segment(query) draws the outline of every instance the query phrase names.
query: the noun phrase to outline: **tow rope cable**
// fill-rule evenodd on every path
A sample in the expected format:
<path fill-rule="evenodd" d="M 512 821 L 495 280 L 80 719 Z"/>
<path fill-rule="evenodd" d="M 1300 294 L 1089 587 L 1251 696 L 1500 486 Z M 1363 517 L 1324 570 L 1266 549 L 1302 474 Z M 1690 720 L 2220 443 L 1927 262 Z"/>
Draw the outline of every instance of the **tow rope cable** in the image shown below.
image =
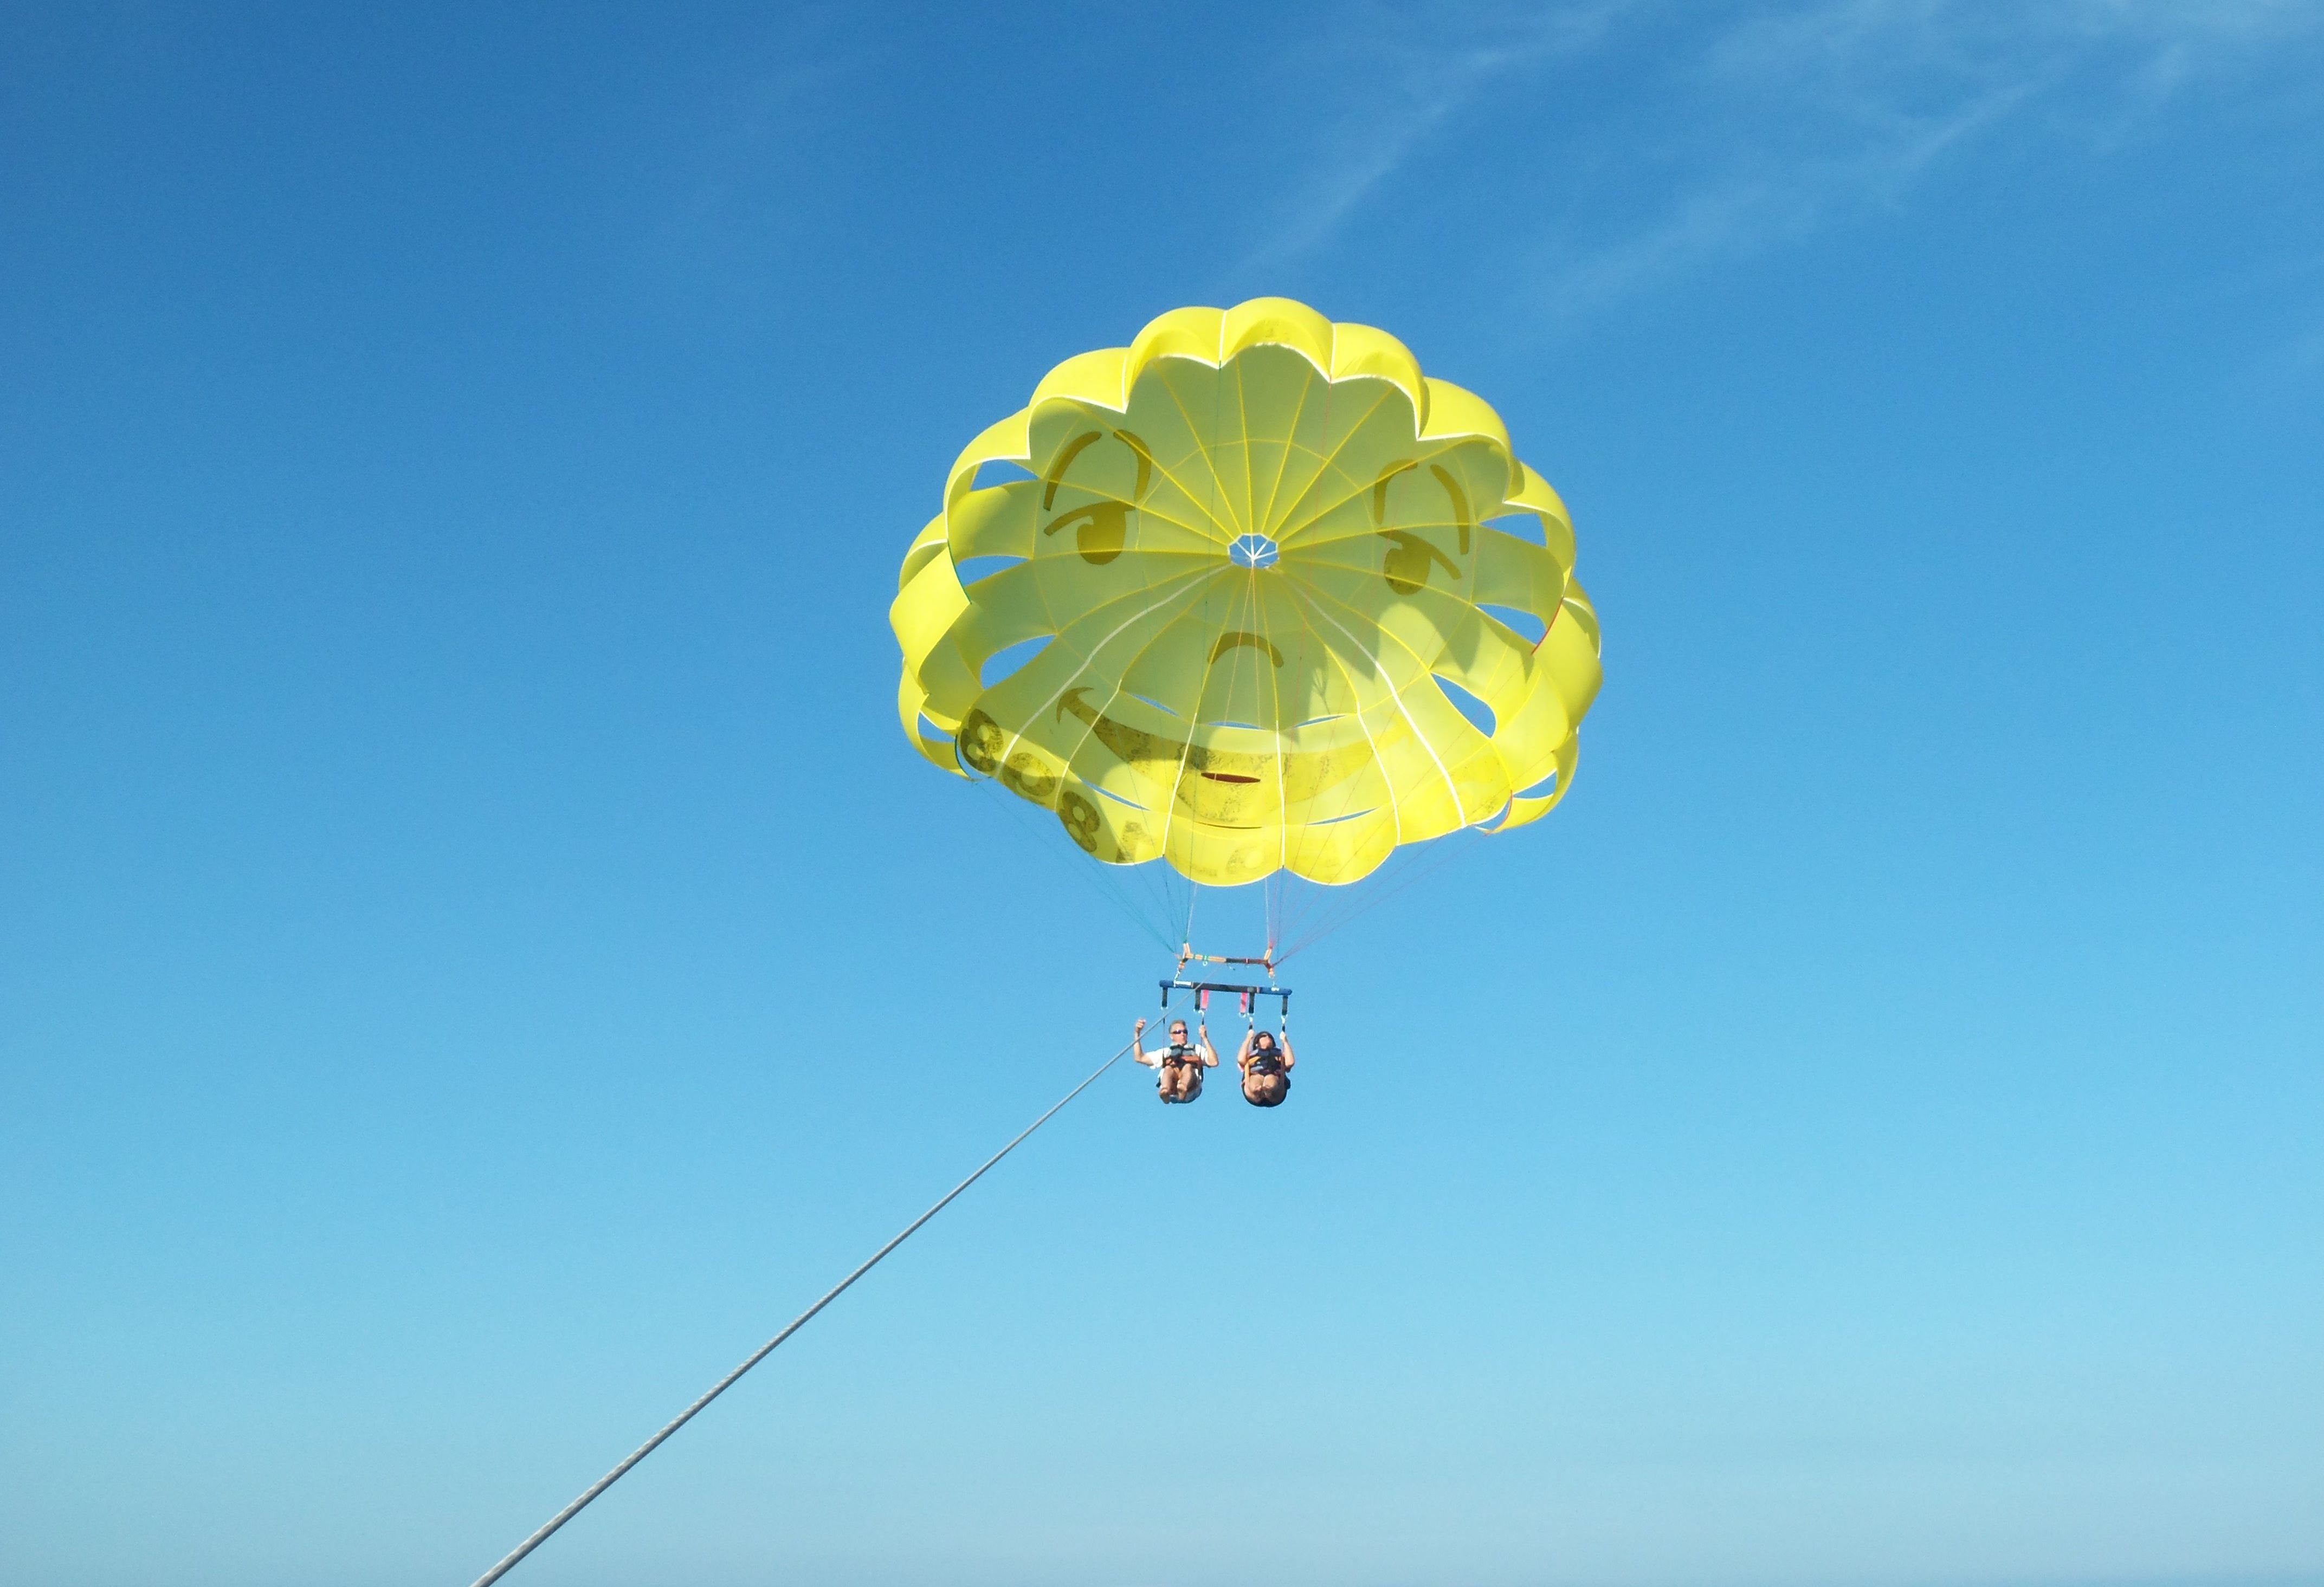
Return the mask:
<path fill-rule="evenodd" d="M 789 1337 L 952 1202 L 1132 1050 L 1133 1039 L 952 1189 L 604 1476 L 590 1486 L 473 1583 L 471 1587 L 490 1587 Z"/>

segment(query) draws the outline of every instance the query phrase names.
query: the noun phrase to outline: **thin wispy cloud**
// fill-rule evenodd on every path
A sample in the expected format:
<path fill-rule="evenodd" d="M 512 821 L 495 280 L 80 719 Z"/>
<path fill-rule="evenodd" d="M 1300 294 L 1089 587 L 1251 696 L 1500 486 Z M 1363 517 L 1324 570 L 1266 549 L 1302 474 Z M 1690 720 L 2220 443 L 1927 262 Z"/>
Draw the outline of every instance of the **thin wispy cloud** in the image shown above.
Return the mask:
<path fill-rule="evenodd" d="M 1251 262 L 1279 263 L 1321 249 L 1390 195 L 1423 159 L 1489 125 L 1499 138 L 1526 106 L 1572 96 L 1620 55 L 1644 95 L 1591 117 L 1526 123 L 1543 170 L 1594 172 L 1588 193 L 1556 195 L 1529 207 L 1540 218 L 1499 240 L 1520 258 L 1528 303 L 1554 320 L 1570 320 L 1727 259 L 1796 239 L 1855 211 L 1902 204 L 1928 174 L 1972 146 L 2009 134 L 2038 137 L 2093 154 L 2144 133 L 2191 91 L 2267 69 L 2290 46 L 2324 39 L 2324 7 L 2287 0 L 2064 0 L 2033 7 L 1961 0 L 1812 0 L 1772 9 L 1612 1 L 1542 9 L 1365 13 L 1342 50 L 1369 59 L 1367 116 L 1351 119 L 1305 188 L 1305 206 L 1286 217 Z"/>
<path fill-rule="evenodd" d="M 1416 15 L 1375 4 L 1351 8 L 1347 27 L 1326 51 L 1325 72 L 1364 86 L 1362 96 L 1332 120 L 1322 150 L 1293 209 L 1279 218 L 1271 236 L 1240 261 L 1246 273 L 1296 259 L 1326 244 L 1381 187 L 1452 120 L 1506 83 L 1590 50 L 1637 0 L 1590 0 L 1550 8 L 1472 7 L 1458 12 L 1451 42 L 1442 13 Z"/>

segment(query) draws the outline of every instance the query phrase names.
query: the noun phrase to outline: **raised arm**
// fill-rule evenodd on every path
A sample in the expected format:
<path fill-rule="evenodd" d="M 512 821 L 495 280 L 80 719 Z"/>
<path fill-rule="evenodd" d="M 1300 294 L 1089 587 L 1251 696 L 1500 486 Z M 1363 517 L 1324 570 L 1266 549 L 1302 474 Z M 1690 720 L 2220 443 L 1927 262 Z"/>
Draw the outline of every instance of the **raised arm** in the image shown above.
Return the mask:
<path fill-rule="evenodd" d="M 1235 1055 L 1235 1060 L 1239 1068 L 1245 1066 L 1250 1055 L 1254 1044 L 1255 1030 L 1247 1032 Z"/>
<path fill-rule="evenodd" d="M 1286 1029 L 1277 1033 L 1277 1045 L 1281 1056 L 1282 1069 L 1287 1072 L 1294 1067 L 1296 1060 L 1288 1037 Z"/>
<path fill-rule="evenodd" d="M 1206 1023 L 1200 1023 L 1197 1028 L 1196 1053 L 1199 1060 L 1205 1068 L 1214 1068 L 1219 1066 L 1219 1059 L 1208 1037 Z"/>
<path fill-rule="evenodd" d="M 1159 1058 L 1149 1055 L 1142 1047 L 1142 1034 L 1147 1023 L 1141 1016 L 1134 1023 L 1132 1045 L 1135 1062 L 1145 1067 L 1154 1068 L 1158 1066 Z"/>

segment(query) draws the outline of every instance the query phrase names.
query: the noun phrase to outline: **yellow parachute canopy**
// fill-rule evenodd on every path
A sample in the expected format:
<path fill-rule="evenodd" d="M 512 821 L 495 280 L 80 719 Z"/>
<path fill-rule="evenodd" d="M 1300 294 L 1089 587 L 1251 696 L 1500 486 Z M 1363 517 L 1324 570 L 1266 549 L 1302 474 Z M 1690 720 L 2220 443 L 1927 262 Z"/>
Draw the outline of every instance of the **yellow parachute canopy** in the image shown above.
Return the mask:
<path fill-rule="evenodd" d="M 1398 847 L 1475 825 L 1507 830 L 1544 815 L 1571 785 L 1580 723 L 1600 683 L 1598 619 L 1572 573 L 1574 537 L 1563 501 L 1513 451 L 1496 412 L 1468 390 L 1423 375 L 1408 350 L 1379 329 L 1333 322 L 1287 298 L 1257 298 L 1231 309 L 1183 308 L 1154 319 L 1131 344 L 1068 359 L 1039 382 L 1028 407 L 978 436 L 952 465 L 943 508 L 907 552 L 890 618 L 904 655 L 899 711 L 914 746 L 940 767 L 990 777 L 1056 815 L 1074 842 L 1100 861 L 1130 866 L 1161 858 L 1195 883 L 1235 885 L 1284 871 L 1323 884 L 1360 880 Z M 1490 730 L 1473 725 L 1442 683 L 1487 707 Z M 1016 464 L 1029 477 L 977 485 L 987 463 Z M 1037 655 L 986 685 L 987 664 L 1037 649 Z M 1537 643 L 1494 614 L 1495 608 L 1544 625 Z M 1514 519 L 1539 525 L 1537 541 L 1493 526 Z"/>

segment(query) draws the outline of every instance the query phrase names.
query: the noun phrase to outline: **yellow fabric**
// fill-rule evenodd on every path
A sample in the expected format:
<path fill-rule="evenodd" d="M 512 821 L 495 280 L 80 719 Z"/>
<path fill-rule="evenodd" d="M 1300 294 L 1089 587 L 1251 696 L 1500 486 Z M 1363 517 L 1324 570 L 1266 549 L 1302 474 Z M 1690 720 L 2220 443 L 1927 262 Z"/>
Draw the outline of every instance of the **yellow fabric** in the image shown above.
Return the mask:
<path fill-rule="evenodd" d="M 1571 785 L 1580 723 L 1600 683 L 1598 618 L 1572 574 L 1574 537 L 1563 502 L 1513 454 L 1498 414 L 1473 393 L 1424 375 L 1403 344 L 1373 327 L 1335 324 L 1290 299 L 1261 298 L 1230 309 L 1185 308 L 1156 318 L 1128 346 L 1069 358 L 1042 380 L 1028 407 L 978 436 L 953 464 L 940 512 L 908 550 L 890 617 L 904 656 L 898 705 L 907 736 L 935 764 L 990 778 L 1056 814 L 1074 843 L 1108 864 L 1165 860 L 1197 883 L 1234 885 L 1285 870 L 1323 884 L 1356 881 L 1398 847 L 1474 825 L 1503 830 L 1538 820 Z M 1046 638 L 1038 654 L 986 688 L 980 674 L 1001 650 Z M 1493 712 L 1490 734 L 1471 726 L 1436 680 L 1473 694 Z M 1483 607 L 1525 611 L 1547 626 L 1534 645 Z M 1493 527 L 1515 518 L 1537 523 L 1544 543 Z M 1009 464 L 1010 478 L 977 482 L 987 464 Z M 1234 547 L 1260 536 L 1259 563 Z"/>

